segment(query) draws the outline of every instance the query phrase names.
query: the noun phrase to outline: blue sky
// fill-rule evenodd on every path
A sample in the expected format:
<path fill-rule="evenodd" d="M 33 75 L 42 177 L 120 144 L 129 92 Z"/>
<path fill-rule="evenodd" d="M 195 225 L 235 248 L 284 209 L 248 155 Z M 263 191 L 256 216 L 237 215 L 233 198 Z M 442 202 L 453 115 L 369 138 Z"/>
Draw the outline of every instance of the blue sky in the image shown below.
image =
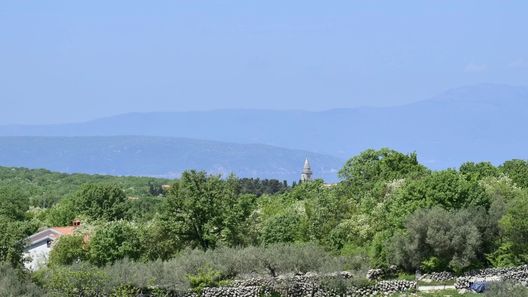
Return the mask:
<path fill-rule="evenodd" d="M 320 110 L 343 107 L 396 105 L 425 99 L 450 88 L 483 82 L 528 85 L 528 17 L 528 1 L 301 1 L 227 1 L 36 1 L 3 0 L 0 7 L 0 123 L 55 123 L 84 120 L 132 111 L 203 110 L 226 108 L 251 108 Z"/>

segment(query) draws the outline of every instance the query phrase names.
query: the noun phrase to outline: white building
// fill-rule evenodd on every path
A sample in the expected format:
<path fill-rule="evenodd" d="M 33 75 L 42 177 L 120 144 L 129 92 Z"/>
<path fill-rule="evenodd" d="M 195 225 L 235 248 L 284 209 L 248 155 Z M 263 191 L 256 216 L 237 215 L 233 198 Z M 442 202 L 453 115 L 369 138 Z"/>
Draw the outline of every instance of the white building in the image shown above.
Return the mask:
<path fill-rule="evenodd" d="M 26 260 L 25 265 L 27 269 L 34 271 L 46 265 L 48 261 L 50 252 L 53 247 L 53 242 L 62 236 L 69 235 L 73 235 L 75 230 L 80 224 L 75 221 L 73 226 L 63 227 L 54 227 L 43 230 L 27 238 L 28 243 L 24 251 L 24 257 Z"/>

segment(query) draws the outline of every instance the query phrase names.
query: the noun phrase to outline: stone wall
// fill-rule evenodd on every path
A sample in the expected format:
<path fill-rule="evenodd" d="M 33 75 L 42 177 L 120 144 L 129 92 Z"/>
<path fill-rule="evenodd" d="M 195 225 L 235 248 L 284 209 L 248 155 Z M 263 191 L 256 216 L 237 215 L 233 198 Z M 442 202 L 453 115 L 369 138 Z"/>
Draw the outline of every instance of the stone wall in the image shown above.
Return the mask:
<path fill-rule="evenodd" d="M 233 282 L 229 287 L 207 288 L 203 290 L 201 297 L 248 297 L 271 296 L 304 297 L 308 297 L 353 296 L 361 297 L 364 296 L 384 296 L 400 292 L 414 292 L 416 289 L 416 282 L 399 280 L 389 281 L 381 281 L 373 284 L 361 285 L 353 285 L 340 288 L 337 286 L 326 286 L 324 282 L 333 280 L 340 281 L 347 278 L 347 273 L 341 273 L 330 276 L 320 276 L 316 275 L 268 278 L 256 278 L 238 281 Z"/>
<path fill-rule="evenodd" d="M 463 276 L 456 279 L 455 288 L 460 289 L 468 289 L 473 283 L 478 282 L 487 282 L 510 281 L 520 283 L 524 285 L 528 285 L 528 265 L 524 265 L 519 267 L 507 268 L 490 268 L 479 270 L 472 271 L 467 273 Z"/>

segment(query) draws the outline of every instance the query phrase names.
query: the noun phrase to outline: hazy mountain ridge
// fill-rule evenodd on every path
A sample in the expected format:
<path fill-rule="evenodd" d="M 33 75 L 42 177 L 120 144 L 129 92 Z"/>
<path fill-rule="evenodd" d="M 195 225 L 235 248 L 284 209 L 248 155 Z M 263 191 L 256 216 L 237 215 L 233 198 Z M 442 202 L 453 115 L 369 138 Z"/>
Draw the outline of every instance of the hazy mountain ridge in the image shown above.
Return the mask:
<path fill-rule="evenodd" d="M 227 175 L 234 172 L 240 177 L 253 177 L 298 180 L 304 160 L 307 156 L 313 162 L 314 176 L 332 181 L 336 180 L 336 171 L 342 166 L 344 161 L 334 157 L 298 150 L 293 150 L 258 144 L 237 144 L 181 138 L 148 137 L 140 136 L 116 136 L 114 137 L 0 137 L 0 165 L 33 168 L 41 168 L 70 173 L 93 173 L 117 175 L 176 177 L 183 171 L 189 169 L 205 170 L 210 173 Z"/>
<path fill-rule="evenodd" d="M 333 155 L 345 159 L 367 148 L 389 147 L 407 152 L 416 150 L 422 162 L 433 168 L 456 166 L 467 160 L 487 160 L 497 163 L 513 158 L 528 158 L 528 139 L 523 137 L 525 124 L 524 119 L 528 118 L 528 88 L 489 84 L 483 84 L 451 90 L 427 100 L 400 106 L 377 108 L 336 109 L 321 112 L 257 110 L 221 110 L 205 112 L 179 112 L 133 113 L 76 124 L 37 126 L 0 126 L 0 135 L 71 136 L 147 135 L 156 136 L 185 137 L 239 143 L 260 143 Z"/>

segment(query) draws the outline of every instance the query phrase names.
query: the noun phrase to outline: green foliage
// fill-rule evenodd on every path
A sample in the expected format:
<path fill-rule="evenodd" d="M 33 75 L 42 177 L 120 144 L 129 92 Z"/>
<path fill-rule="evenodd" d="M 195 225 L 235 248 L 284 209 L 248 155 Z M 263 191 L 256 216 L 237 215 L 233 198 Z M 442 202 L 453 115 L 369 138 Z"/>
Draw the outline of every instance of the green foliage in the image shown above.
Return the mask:
<path fill-rule="evenodd" d="M 4 217 L 0 217 L 0 262 L 4 262 L 8 263 L 14 267 L 21 267 L 24 261 L 22 253 L 26 245 L 25 238 L 35 230 L 31 224 L 26 222 L 14 221 Z"/>
<path fill-rule="evenodd" d="M 479 180 L 483 179 L 487 177 L 499 177 L 500 173 L 499 169 L 491 164 L 490 162 L 482 162 L 478 163 L 470 162 L 466 162 L 460 166 L 459 172 L 468 180 Z"/>
<path fill-rule="evenodd" d="M 24 297 L 41 297 L 46 296 L 44 292 L 39 287 L 32 283 L 28 276 L 14 269 L 8 264 L 0 262 L 0 297 L 11 297 L 15 296 Z"/>
<path fill-rule="evenodd" d="M 124 216 L 129 219 L 133 219 L 140 222 L 146 222 L 152 220 L 160 208 L 162 204 L 164 198 L 160 197 L 144 197 L 142 198 L 137 198 L 133 199 L 128 202 L 128 207 Z"/>
<path fill-rule="evenodd" d="M 71 197 L 67 197 L 59 202 L 49 209 L 47 210 L 46 217 L 46 221 L 48 225 L 53 226 L 66 226 L 71 224 L 71 223 L 77 216 L 79 214 L 76 208 L 74 201 Z"/>
<path fill-rule="evenodd" d="M 513 261 L 519 263 L 528 261 L 528 222 L 527 218 L 528 210 L 528 194 L 524 191 L 522 196 L 517 197 L 509 203 L 507 210 L 505 214 L 500 221 L 500 226 L 503 236 L 503 240 L 502 251 L 510 251 L 513 257 L 508 257 Z M 501 253 L 502 257 L 506 256 L 502 253 Z"/>
<path fill-rule="evenodd" d="M 231 247 L 240 246 L 245 246 L 251 244 L 251 238 L 247 235 L 252 233 L 252 226 L 249 219 L 256 206 L 256 196 L 249 194 L 239 195 L 233 204 L 226 211 L 223 215 L 222 225 L 224 226 L 220 233 L 220 241 L 224 244 Z"/>
<path fill-rule="evenodd" d="M 18 188 L 14 186 L 4 186 L 0 188 L 0 216 L 8 218 L 12 220 L 24 220 L 26 217 L 26 213 L 29 208 L 29 200 L 26 194 L 24 193 Z"/>
<path fill-rule="evenodd" d="M 153 196 L 151 192 L 151 186 L 158 189 L 164 184 L 168 184 L 170 180 L 157 178 L 141 177 L 125 177 L 98 175 L 57 173 L 41 169 L 32 169 L 18 168 L 0 167 L 0 187 L 9 185 L 16 188 L 30 198 L 29 199 L 32 206 L 44 208 L 48 208 L 68 196 L 74 193 L 79 189 L 81 185 L 99 183 L 116 184 L 125 191 L 127 196 L 136 197 L 146 197 Z M 156 197 L 160 193 L 155 193 Z"/>
<path fill-rule="evenodd" d="M 142 252 L 141 259 L 146 261 L 163 260 L 168 260 L 182 247 L 182 243 L 180 242 L 179 237 L 175 236 L 171 233 L 166 232 L 167 229 L 159 218 L 155 217 L 152 221 L 143 224 L 139 230 L 139 237 L 142 248 Z"/>
<path fill-rule="evenodd" d="M 284 192 L 288 190 L 289 188 L 286 181 L 281 182 L 275 179 L 263 179 L 255 178 L 257 179 L 251 178 L 239 178 L 240 190 L 241 194 L 252 194 L 258 197 L 264 194 L 270 195 L 279 194 Z"/>
<path fill-rule="evenodd" d="M 490 285 L 489 290 L 485 291 L 485 296 L 502 297 L 523 297 L 528 296 L 528 288 L 522 284 L 509 282 L 497 282 L 499 283 L 494 283 Z"/>
<path fill-rule="evenodd" d="M 240 267 L 241 272 L 250 272 L 265 273 L 271 276 L 276 276 L 280 274 L 292 272 L 299 273 L 305 273 L 311 271 L 317 271 L 326 270 L 329 265 L 333 265 L 335 267 L 339 267 L 340 258 L 334 258 L 320 247 L 313 244 L 288 244 L 281 243 L 265 246 L 267 247 L 251 247 L 241 250 L 240 255 L 243 262 Z M 347 265 L 341 262 L 340 265 Z"/>
<path fill-rule="evenodd" d="M 217 287 L 219 283 L 222 278 L 222 272 L 211 269 L 206 268 L 208 267 L 203 267 L 198 273 L 194 274 L 190 274 L 187 276 L 189 280 L 190 284 L 192 288 L 196 293 L 200 293 L 204 288 L 209 287 Z"/>
<path fill-rule="evenodd" d="M 396 151 L 386 148 L 378 150 L 369 149 L 354 157 L 347 161 L 344 166 L 339 172 L 339 176 L 350 184 L 354 190 L 363 192 L 369 190 L 377 183 L 381 181 L 391 181 L 409 176 L 420 175 L 426 173 L 427 169 L 417 161 L 417 155 L 413 153 L 406 155 Z"/>
<path fill-rule="evenodd" d="M 283 212 L 271 217 L 265 221 L 264 221 L 262 225 L 261 240 L 264 244 L 279 243 L 293 242 L 301 240 L 302 235 L 302 231 L 300 228 L 302 220 L 302 216 L 294 209 L 290 209 L 287 211 Z"/>
<path fill-rule="evenodd" d="M 515 159 L 511 160 L 505 162 L 499 167 L 502 172 L 512 179 L 515 184 L 520 187 L 524 188 L 528 188 L 528 160 L 521 160 Z"/>
<path fill-rule="evenodd" d="M 109 278 L 103 271 L 85 263 L 68 266 L 56 266 L 49 270 L 43 272 L 40 280 L 44 285 L 48 292 L 49 296 L 65 297 L 86 296 L 103 296 L 104 292 L 108 292 L 106 284 Z"/>
<path fill-rule="evenodd" d="M 123 190 L 119 186 L 112 184 L 88 184 L 81 186 L 80 190 L 76 193 L 74 202 L 76 207 L 81 214 L 85 215 L 94 220 L 98 219 L 107 221 L 118 220 L 124 218 L 125 211 L 127 210 L 127 198 Z"/>
<path fill-rule="evenodd" d="M 241 179 L 208 175 L 204 172 L 188 171 L 167 190 L 163 186 L 170 182 L 162 179 L 57 174 L 42 170 L 0 168 L 0 260 L 16 267 L 23 267 L 22 251 L 25 245 L 24 238 L 39 228 L 69 225 L 74 218 L 80 218 L 91 240 L 85 244 L 81 236 L 64 237 L 55 243 L 48 268 L 38 282 L 56 295 L 66 295 L 84 286 L 89 293 L 93 284 L 100 284 L 100 292 L 110 296 L 122 296 L 154 287 L 158 294 L 169 294 L 175 290 L 213 286 L 227 279 L 253 273 L 273 275 L 294 272 L 364 269 L 366 264 L 382 267 L 396 263 L 409 272 L 417 268 L 428 271 L 449 269 L 458 272 L 476 267 L 517 265 L 528 261 L 528 226 L 525 219 L 528 213 L 527 162 L 520 160 L 508 161 L 498 168 L 489 163 L 464 163 L 458 171 L 453 169 L 431 172 L 418 162 L 415 154 L 404 154 L 388 149 L 365 151 L 349 160 L 340 172 L 343 182 L 330 186 L 319 180 L 298 184 L 291 188 L 276 180 Z M 49 283 L 56 276 L 61 287 L 57 288 Z M 91 281 L 84 283 L 81 279 L 83 271 Z M 83 259 L 95 266 L 75 263 Z"/>
<path fill-rule="evenodd" d="M 264 247 L 231 248 L 221 247 L 214 250 L 204 251 L 200 249 L 182 251 L 173 258 L 167 261 L 134 262 L 129 259 L 123 259 L 102 267 L 93 266 L 86 263 L 76 263 L 70 266 L 53 266 L 47 269 L 39 271 L 36 275 L 38 283 L 46 289 L 50 296 L 126 296 L 132 292 L 146 292 L 153 288 L 160 294 L 172 294 L 189 289 L 200 291 L 205 287 L 218 286 L 225 284 L 228 280 L 255 273 L 261 274 L 276 275 L 288 273 L 305 273 L 309 271 L 320 272 L 332 272 L 336 270 L 351 270 L 361 267 L 354 258 L 333 256 L 319 246 L 312 244 L 293 245 L 283 244 L 277 244 Z M 361 270 L 355 274 L 364 275 L 365 271 Z"/>
<path fill-rule="evenodd" d="M 192 247 L 200 247 L 204 249 L 213 248 L 225 239 L 227 245 L 234 246 L 240 244 L 238 236 L 233 234 L 240 226 L 241 230 L 245 222 L 245 217 L 249 215 L 251 211 L 246 208 L 251 206 L 251 201 L 239 201 L 239 190 L 237 180 L 233 177 L 223 180 L 217 176 L 209 176 L 204 172 L 189 171 L 183 173 L 181 179 L 172 186 L 165 201 L 160 219 L 161 224 L 169 238 L 177 238 L 185 245 Z"/>
<path fill-rule="evenodd" d="M 479 206 L 489 207 L 489 199 L 484 190 L 477 181 L 469 181 L 464 178 L 454 170 L 445 170 L 436 172 L 419 179 L 409 181 L 406 185 L 396 192 L 392 200 L 389 205 L 391 215 L 389 218 L 395 226 L 401 226 L 407 216 L 416 210 L 423 208 L 430 208 L 435 206 L 439 206 L 448 209 L 458 209 Z"/>
<path fill-rule="evenodd" d="M 362 232 L 354 227 L 366 222 L 357 222 L 357 217 L 351 216 L 351 211 L 354 205 L 346 197 L 341 195 L 334 189 L 323 188 L 322 184 L 312 183 L 310 184 L 318 186 L 312 190 L 312 194 L 307 196 L 304 206 L 306 217 L 306 232 L 309 236 L 309 240 L 316 241 L 325 246 L 331 246 L 337 249 L 341 248 L 344 244 L 352 241 L 358 234 L 353 231 Z M 356 243 L 362 239 L 359 239 Z"/>
<path fill-rule="evenodd" d="M 110 297 L 135 297 L 141 294 L 141 290 L 130 285 L 125 284 L 121 285 L 120 285 L 114 289 L 113 289 L 111 295 L 110 293 Z"/>
<path fill-rule="evenodd" d="M 479 228 L 475 225 L 473 215 L 467 210 L 449 211 L 436 207 L 429 210 L 419 210 L 410 217 L 406 224 L 405 233 L 396 235 L 392 240 L 393 244 L 392 255 L 393 261 L 410 271 L 419 268 L 428 271 L 439 271 L 448 269 L 459 272 L 472 266 L 479 260 L 482 242 Z"/>
<path fill-rule="evenodd" d="M 85 247 L 84 239 L 82 235 L 69 235 L 67 236 L 63 236 L 57 241 L 53 243 L 53 248 L 50 253 L 49 260 L 49 266 L 60 265 L 70 265 L 76 262 L 84 261 L 87 257 Z"/>
<path fill-rule="evenodd" d="M 487 255 L 488 261 L 495 267 L 513 267 L 518 265 L 524 263 L 523 259 L 520 257 L 523 255 L 519 255 L 512 250 L 513 243 L 509 242 L 503 242 L 494 252 Z"/>
<path fill-rule="evenodd" d="M 95 234 L 90 240 L 89 258 L 90 262 L 96 265 L 101 266 L 108 263 L 112 263 L 119 259 L 128 258 L 135 260 L 139 259 L 142 253 L 141 249 L 142 245 L 139 239 L 139 230 L 134 224 L 124 221 L 108 222 L 101 226 L 96 230 Z"/>
<path fill-rule="evenodd" d="M 420 267 L 421 267 L 423 271 L 427 272 L 442 271 L 445 267 L 445 263 L 437 257 L 435 256 L 431 256 L 431 257 L 422 261 Z"/>

